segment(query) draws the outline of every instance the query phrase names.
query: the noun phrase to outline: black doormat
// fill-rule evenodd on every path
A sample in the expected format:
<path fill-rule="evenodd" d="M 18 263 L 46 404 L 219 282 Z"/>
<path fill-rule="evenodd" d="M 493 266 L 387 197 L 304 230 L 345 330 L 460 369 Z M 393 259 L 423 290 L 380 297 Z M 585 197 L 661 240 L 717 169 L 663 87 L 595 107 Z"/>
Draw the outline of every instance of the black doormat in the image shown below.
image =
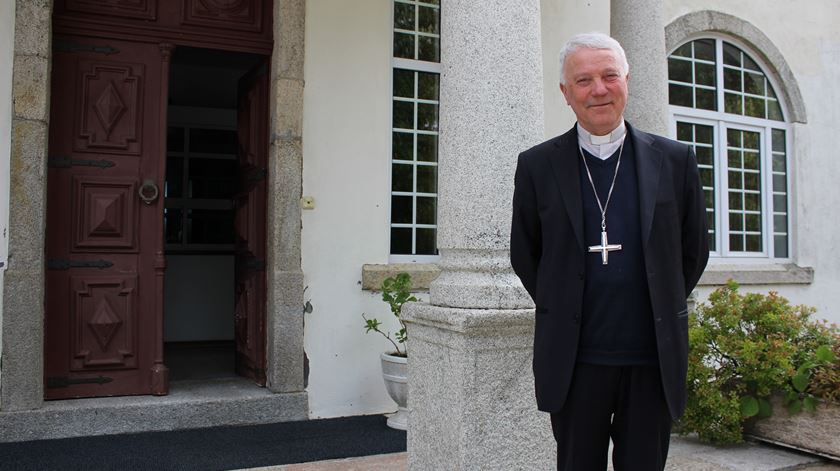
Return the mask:
<path fill-rule="evenodd" d="M 0 470 L 117 470 L 121 471 L 142 470 L 228 470 L 400 452 L 406 451 L 406 433 L 386 427 L 384 415 L 376 415 L 258 425 L 219 427 L 173 431 L 33 441 L 12 443 L 0 443 Z"/>

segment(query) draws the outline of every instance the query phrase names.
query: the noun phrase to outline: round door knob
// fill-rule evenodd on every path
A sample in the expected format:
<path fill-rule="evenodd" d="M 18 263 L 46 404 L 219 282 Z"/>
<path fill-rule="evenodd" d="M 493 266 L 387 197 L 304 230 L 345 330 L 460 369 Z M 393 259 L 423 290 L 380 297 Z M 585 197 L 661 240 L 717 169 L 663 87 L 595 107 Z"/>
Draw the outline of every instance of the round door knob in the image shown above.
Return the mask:
<path fill-rule="evenodd" d="M 140 198 L 145 204 L 150 205 L 157 199 L 159 195 L 159 191 L 158 187 L 153 180 L 147 178 L 143 183 L 138 190 L 138 194 Z"/>

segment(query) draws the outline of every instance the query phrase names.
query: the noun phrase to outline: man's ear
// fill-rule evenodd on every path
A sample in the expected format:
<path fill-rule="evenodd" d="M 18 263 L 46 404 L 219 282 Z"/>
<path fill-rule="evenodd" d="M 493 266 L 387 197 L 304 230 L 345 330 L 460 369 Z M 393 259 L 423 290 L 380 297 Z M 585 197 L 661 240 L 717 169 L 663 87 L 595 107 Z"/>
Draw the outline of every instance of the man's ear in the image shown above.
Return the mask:
<path fill-rule="evenodd" d="M 562 83 L 560 83 L 559 86 L 560 89 L 562 94 L 563 94 L 564 98 L 566 100 L 567 106 L 569 103 L 566 93 L 567 91 L 565 85 Z"/>

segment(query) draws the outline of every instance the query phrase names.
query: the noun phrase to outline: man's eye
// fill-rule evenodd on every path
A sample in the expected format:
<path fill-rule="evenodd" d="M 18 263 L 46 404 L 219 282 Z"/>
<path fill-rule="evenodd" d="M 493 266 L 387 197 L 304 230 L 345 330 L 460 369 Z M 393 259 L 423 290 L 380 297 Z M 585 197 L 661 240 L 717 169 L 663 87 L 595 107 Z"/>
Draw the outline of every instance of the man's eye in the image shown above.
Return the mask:
<path fill-rule="evenodd" d="M 590 81 L 590 79 L 586 78 L 584 79 L 578 79 L 577 82 L 580 85 L 585 85 L 589 83 Z"/>

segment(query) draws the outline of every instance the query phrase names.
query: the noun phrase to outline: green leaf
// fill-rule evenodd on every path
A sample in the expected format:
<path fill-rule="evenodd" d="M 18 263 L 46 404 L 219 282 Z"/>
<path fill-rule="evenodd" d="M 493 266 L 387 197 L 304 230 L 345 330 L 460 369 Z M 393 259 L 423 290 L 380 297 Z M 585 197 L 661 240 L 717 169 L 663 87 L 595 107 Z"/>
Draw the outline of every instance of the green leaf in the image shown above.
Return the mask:
<path fill-rule="evenodd" d="M 788 406 L 788 410 L 790 414 L 797 414 L 801 412 L 803 407 L 803 403 L 799 400 L 796 400 L 791 402 Z"/>
<path fill-rule="evenodd" d="M 803 401 L 803 405 L 805 410 L 812 412 L 816 411 L 816 409 L 818 402 L 813 396 L 807 396 Z"/>
<path fill-rule="evenodd" d="M 812 369 L 816 366 L 815 364 L 810 362 L 807 362 L 803 364 L 797 369 L 797 374 L 802 375 L 807 375 L 810 371 Z"/>
<path fill-rule="evenodd" d="M 797 393 L 793 391 L 788 391 L 787 393 L 784 401 L 785 405 L 789 405 L 791 403 L 799 399 L 797 398 L 799 397 Z"/>
<path fill-rule="evenodd" d="M 791 380 L 793 385 L 796 390 L 800 392 L 804 392 L 808 385 L 809 379 L 808 375 L 800 373 L 798 373 Z"/>
<path fill-rule="evenodd" d="M 825 363 L 833 363 L 836 359 L 834 354 L 831 348 L 827 345 L 823 345 L 818 347 L 815 353 L 818 360 Z"/>
<path fill-rule="evenodd" d="M 770 402 L 763 398 L 758 400 L 759 406 L 758 418 L 766 418 L 772 416 L 772 406 Z"/>
<path fill-rule="evenodd" d="M 744 418 L 752 417 L 758 414 L 760 410 L 759 401 L 755 398 L 751 396 L 743 396 L 740 400 L 740 406 L 741 416 Z"/>

